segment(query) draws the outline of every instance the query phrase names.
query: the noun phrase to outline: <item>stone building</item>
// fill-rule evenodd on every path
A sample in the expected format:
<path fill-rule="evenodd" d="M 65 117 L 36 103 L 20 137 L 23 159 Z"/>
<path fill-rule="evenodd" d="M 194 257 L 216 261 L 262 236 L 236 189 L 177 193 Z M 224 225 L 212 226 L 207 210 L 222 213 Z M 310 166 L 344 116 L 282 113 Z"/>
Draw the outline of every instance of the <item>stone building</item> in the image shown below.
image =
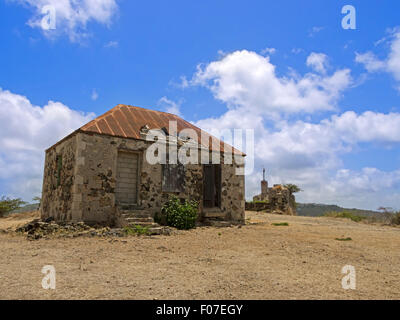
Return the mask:
<path fill-rule="evenodd" d="M 253 197 L 253 203 L 246 203 L 246 210 L 266 211 L 272 213 L 288 215 L 296 215 L 295 197 L 288 188 L 282 185 L 277 184 L 272 187 L 268 187 L 268 182 L 265 178 L 265 169 L 263 169 L 263 179 L 261 182 L 261 194 L 257 195 Z"/>
<path fill-rule="evenodd" d="M 42 219 L 53 218 L 57 221 L 83 221 L 89 224 L 102 224 L 114 226 L 123 226 L 129 224 L 154 225 L 153 217 L 160 213 L 162 207 L 173 194 L 181 199 L 197 200 L 199 204 L 199 222 L 226 221 L 243 224 L 245 206 L 244 175 L 237 173 L 244 169 L 244 154 L 210 135 L 188 122 L 172 114 L 124 105 L 119 105 L 78 129 L 51 147 L 46 150 L 41 211 Z M 172 155 L 175 149 L 181 155 L 200 160 L 184 164 L 180 161 L 174 162 Z M 212 164 L 210 159 L 218 154 L 222 161 L 218 164 Z M 156 143 L 166 148 L 153 150 Z M 231 162 L 225 150 L 231 150 Z M 166 161 L 153 162 L 158 158 Z M 179 151 L 185 146 L 184 152 Z"/>

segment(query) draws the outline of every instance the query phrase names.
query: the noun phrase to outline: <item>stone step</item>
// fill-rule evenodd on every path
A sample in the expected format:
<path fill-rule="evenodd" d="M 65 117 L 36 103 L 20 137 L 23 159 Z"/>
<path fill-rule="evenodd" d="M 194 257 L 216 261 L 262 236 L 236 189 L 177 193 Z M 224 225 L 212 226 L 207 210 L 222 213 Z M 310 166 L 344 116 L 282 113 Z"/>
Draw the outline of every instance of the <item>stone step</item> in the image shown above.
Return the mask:
<path fill-rule="evenodd" d="M 154 219 L 151 217 L 125 217 L 125 220 L 130 223 L 139 222 L 137 223 L 144 222 L 154 222 Z"/>
<path fill-rule="evenodd" d="M 121 213 L 121 216 L 125 218 L 131 218 L 129 217 L 136 218 L 146 218 L 150 217 L 151 219 L 151 215 L 149 213 L 139 212 L 123 212 L 125 213 Z"/>
<path fill-rule="evenodd" d="M 222 212 L 221 209 L 216 209 L 212 208 L 214 209 L 203 209 L 203 217 L 208 218 L 224 218 L 226 215 L 226 213 Z"/>
<path fill-rule="evenodd" d="M 206 225 L 219 228 L 224 227 L 230 227 L 234 224 L 232 222 L 226 221 L 221 221 L 215 220 L 207 219 L 203 221 L 204 225 Z"/>
<path fill-rule="evenodd" d="M 136 225 L 138 225 L 144 227 L 155 227 L 159 226 L 158 224 L 152 221 L 144 222 L 132 221 L 128 221 L 128 225 L 132 227 Z"/>
<path fill-rule="evenodd" d="M 149 229 L 149 234 L 152 235 L 160 235 L 164 233 L 164 228 L 160 226 L 156 227 L 153 227 Z"/>
<path fill-rule="evenodd" d="M 119 209 L 119 212 L 124 213 L 139 213 L 137 214 L 143 213 L 147 213 L 146 211 L 142 209 L 134 210 L 125 210 Z"/>

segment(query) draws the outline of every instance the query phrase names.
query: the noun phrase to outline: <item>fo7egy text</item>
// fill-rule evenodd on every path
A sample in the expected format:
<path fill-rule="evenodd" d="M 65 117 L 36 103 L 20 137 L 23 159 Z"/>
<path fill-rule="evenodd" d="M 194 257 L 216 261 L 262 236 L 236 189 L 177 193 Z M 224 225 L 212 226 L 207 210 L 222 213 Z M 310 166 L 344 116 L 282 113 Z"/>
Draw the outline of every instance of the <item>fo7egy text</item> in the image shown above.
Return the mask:
<path fill-rule="evenodd" d="M 157 315 L 179 315 L 185 318 L 191 313 L 195 313 L 203 315 L 240 315 L 243 305 L 230 305 L 218 304 L 200 305 L 200 308 L 195 308 L 180 306 L 168 306 L 165 304 L 162 306 L 157 307 L 156 312 Z"/>

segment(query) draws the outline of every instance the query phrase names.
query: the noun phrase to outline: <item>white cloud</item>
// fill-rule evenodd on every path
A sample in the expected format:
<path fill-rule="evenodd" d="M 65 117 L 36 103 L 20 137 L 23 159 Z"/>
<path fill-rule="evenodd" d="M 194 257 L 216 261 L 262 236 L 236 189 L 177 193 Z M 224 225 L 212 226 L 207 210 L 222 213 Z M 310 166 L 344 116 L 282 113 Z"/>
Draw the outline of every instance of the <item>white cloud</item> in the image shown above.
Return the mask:
<path fill-rule="evenodd" d="M 341 155 L 353 152 L 359 148 L 360 143 L 366 142 L 388 144 L 400 144 L 400 113 L 392 113 L 388 114 L 369 112 L 358 114 L 350 110 L 339 115 L 334 115 L 317 123 L 302 121 L 293 122 L 280 120 L 275 122 L 273 128 L 267 128 L 264 124 L 264 117 L 250 113 L 247 109 L 228 110 L 222 117 L 199 120 L 196 125 L 206 130 L 244 128 L 255 128 L 255 167 L 260 170 L 246 177 L 246 196 L 250 198 L 260 192 L 261 167 L 266 167 L 270 184 L 279 183 L 297 183 L 304 191 L 298 195 L 298 200 L 306 202 L 334 203 L 349 206 L 374 209 L 381 205 L 388 205 L 396 207 L 396 201 L 400 200 L 400 195 L 390 199 L 394 189 L 400 185 L 400 170 L 386 172 L 373 168 L 363 168 L 358 171 L 351 171 L 344 168 L 341 159 Z"/>
<path fill-rule="evenodd" d="M 95 90 L 97 89 L 93 89 L 92 91 L 91 98 L 94 102 L 95 101 L 97 100 L 99 96 L 97 91 Z"/>
<path fill-rule="evenodd" d="M 51 38 L 64 33 L 68 35 L 69 39 L 73 42 L 77 42 L 89 36 L 87 32 L 87 24 L 90 22 L 95 22 L 109 26 L 112 22 L 112 19 L 116 14 L 118 10 L 118 6 L 115 0 L 12 0 L 12 1 L 33 8 L 34 14 L 27 23 L 32 27 L 42 28 L 41 23 L 44 16 L 42 13 L 42 8 L 47 5 L 49 5 L 55 8 L 56 16 L 56 29 L 54 30 L 43 31 L 45 35 Z"/>
<path fill-rule="evenodd" d="M 181 76 L 180 78 L 180 82 L 177 86 L 183 89 L 187 88 L 188 86 L 189 88 L 189 82 L 185 76 Z"/>
<path fill-rule="evenodd" d="M 318 53 L 312 52 L 307 58 L 306 64 L 317 72 L 325 74 L 328 61 L 328 56 L 322 53 Z"/>
<path fill-rule="evenodd" d="M 271 55 L 275 54 L 277 50 L 274 48 L 266 48 L 262 50 L 261 53 L 263 55 Z"/>
<path fill-rule="evenodd" d="M 299 48 L 294 48 L 290 51 L 294 54 L 298 54 L 305 51 L 303 50 L 305 49 Z"/>
<path fill-rule="evenodd" d="M 171 100 L 164 96 L 158 102 L 158 104 L 164 108 L 165 112 L 171 113 L 176 115 L 181 116 L 180 108 L 181 102 L 175 102 Z"/>
<path fill-rule="evenodd" d="M 381 71 L 386 69 L 386 64 L 385 62 L 380 60 L 371 52 L 367 52 L 362 54 L 356 52 L 356 56 L 355 61 L 364 65 L 368 72 L 374 72 Z"/>
<path fill-rule="evenodd" d="M 95 114 L 85 114 L 71 109 L 59 102 L 50 101 L 43 107 L 33 105 L 26 97 L 4 90 L 0 89 L 0 137 L 0 175 L 1 187 L 8 195 L 21 196 L 28 200 L 41 192 L 42 177 L 44 161 L 44 150 L 49 147 L 93 118 Z"/>
<path fill-rule="evenodd" d="M 313 112 L 319 110 L 333 110 L 343 91 L 348 88 L 352 81 L 350 70 L 346 69 L 339 70 L 328 76 L 310 73 L 303 76 L 299 76 L 295 74 L 285 77 L 280 77 L 276 74 L 274 65 L 270 63 L 269 57 L 264 57 L 254 52 L 243 50 L 234 52 L 217 61 L 212 62 L 204 66 L 199 65 L 196 73 L 190 82 L 191 85 L 199 85 L 209 88 L 213 93 L 215 98 L 224 102 L 231 108 L 245 107 L 254 112 L 262 114 L 280 113 Z"/>
<path fill-rule="evenodd" d="M 119 42 L 117 41 L 110 41 L 103 46 L 106 48 L 117 48 L 119 46 Z"/>
<path fill-rule="evenodd" d="M 370 51 L 362 54 L 356 53 L 355 61 L 364 65 L 368 72 L 377 72 L 379 71 L 391 73 L 396 80 L 400 82 L 400 32 L 398 29 L 394 29 L 389 37 L 380 41 L 389 41 L 390 45 L 390 49 L 387 57 L 383 59 L 379 59 L 375 54 Z"/>
<path fill-rule="evenodd" d="M 399 32 L 394 35 L 394 39 L 391 44 L 391 50 L 388 57 L 387 62 L 387 67 L 388 69 L 399 82 L 400 80 L 400 32 Z"/>
<path fill-rule="evenodd" d="M 372 143 L 383 147 L 400 144 L 400 113 L 379 113 L 369 111 L 359 114 L 353 111 L 332 115 L 314 124 L 311 119 L 294 121 L 289 117 L 271 116 L 267 111 L 282 112 L 297 112 L 310 113 L 321 110 L 332 110 L 340 99 L 342 91 L 351 84 L 350 71 L 346 69 L 337 71 L 330 75 L 323 76 L 312 74 L 300 76 L 293 71 L 291 77 L 278 77 L 275 73 L 275 68 L 268 59 L 247 51 L 237 51 L 219 60 L 199 67 L 189 84 L 207 87 L 216 98 L 226 103 L 227 111 L 219 117 L 199 120 L 195 124 L 206 130 L 220 129 L 253 128 L 255 132 L 255 166 L 258 171 L 246 178 L 246 194 L 249 199 L 260 191 L 261 168 L 266 167 L 270 184 L 279 183 L 296 183 L 306 191 L 298 194 L 298 201 L 309 202 L 334 203 L 346 206 L 357 206 L 361 208 L 375 208 L 382 205 L 395 207 L 400 199 L 400 193 L 394 192 L 400 183 L 400 170 L 387 172 L 374 168 L 363 168 L 353 171 L 347 170 L 343 165 L 342 156 L 359 150 L 362 143 Z"/>
<path fill-rule="evenodd" d="M 310 30 L 309 31 L 308 37 L 309 35 L 309 37 L 313 37 L 318 33 L 325 29 L 325 27 L 319 26 L 315 26 Z"/>

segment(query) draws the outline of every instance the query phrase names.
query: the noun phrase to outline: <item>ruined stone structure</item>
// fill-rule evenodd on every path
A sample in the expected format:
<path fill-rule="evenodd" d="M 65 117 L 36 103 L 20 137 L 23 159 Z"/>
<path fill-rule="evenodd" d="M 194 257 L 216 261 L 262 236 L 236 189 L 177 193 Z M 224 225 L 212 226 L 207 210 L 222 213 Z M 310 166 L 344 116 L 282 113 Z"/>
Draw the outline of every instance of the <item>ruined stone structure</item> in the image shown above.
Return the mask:
<path fill-rule="evenodd" d="M 272 213 L 287 215 L 296 215 L 295 200 L 295 196 L 291 193 L 289 189 L 281 185 L 275 185 L 271 188 L 268 187 L 268 183 L 265 179 L 265 169 L 263 169 L 263 179 L 261 182 L 261 194 L 257 195 L 253 197 L 253 202 L 249 203 L 246 203 L 246 210 L 255 211 L 264 211 Z"/>
<path fill-rule="evenodd" d="M 199 202 L 199 221 L 205 222 L 215 220 L 243 223 L 245 206 L 244 195 L 244 175 L 237 175 L 237 170 L 244 167 L 243 154 L 229 146 L 235 155 L 232 162 L 225 161 L 223 150 L 228 146 L 218 140 L 217 148 L 211 142 L 208 134 L 177 116 L 161 112 L 123 105 L 119 105 L 108 112 L 85 125 L 51 147 L 46 152 L 41 211 L 42 220 L 51 217 L 58 221 L 83 221 L 89 224 L 104 224 L 114 226 L 123 226 L 129 224 L 154 225 L 153 218 L 173 194 L 181 199 L 195 200 Z M 163 141 L 167 149 L 189 143 L 199 150 L 198 159 L 206 154 L 211 156 L 216 153 L 221 154 L 222 164 L 198 164 L 150 163 L 146 156 L 146 151 L 161 137 L 165 137 Z M 182 138 L 177 134 L 188 128 L 192 129 L 200 135 L 204 134 L 208 143 L 190 138 Z M 177 124 L 177 133 L 170 133 L 167 129 L 171 120 Z M 161 135 L 153 134 L 158 131 Z"/>

